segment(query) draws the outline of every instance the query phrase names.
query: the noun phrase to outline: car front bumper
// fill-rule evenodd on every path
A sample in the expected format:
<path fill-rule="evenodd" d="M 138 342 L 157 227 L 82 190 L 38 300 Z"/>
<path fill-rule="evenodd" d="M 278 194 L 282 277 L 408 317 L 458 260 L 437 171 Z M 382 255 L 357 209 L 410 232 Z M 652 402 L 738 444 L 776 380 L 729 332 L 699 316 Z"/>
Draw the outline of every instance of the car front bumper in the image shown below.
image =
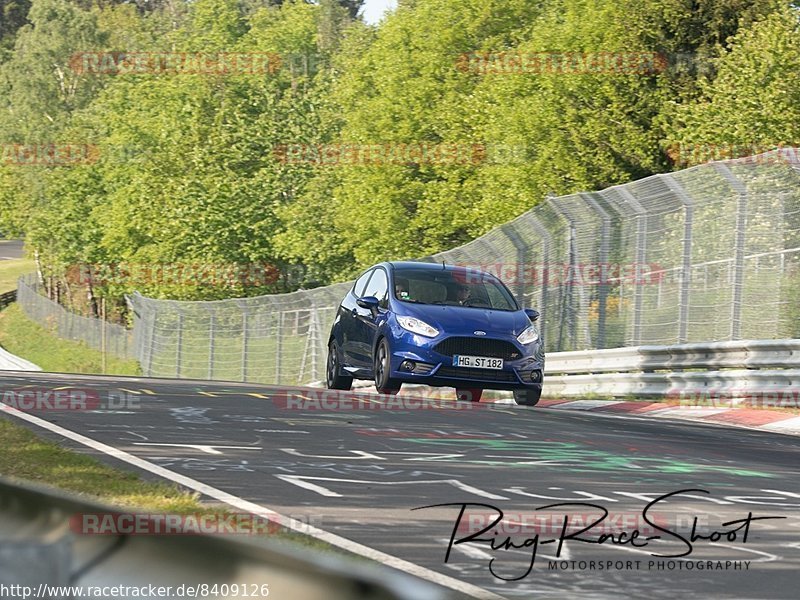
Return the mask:
<path fill-rule="evenodd" d="M 512 337 L 493 336 L 487 339 L 511 342 L 521 354 L 520 358 L 513 360 L 504 360 L 503 369 L 489 369 L 453 366 L 453 357 L 435 351 L 434 347 L 448 337 L 461 337 L 459 336 L 441 336 L 431 339 L 405 331 L 397 332 L 391 348 L 391 378 L 406 383 L 415 383 L 432 386 L 446 386 L 460 388 L 475 388 L 505 390 L 534 389 L 541 388 L 543 382 L 544 354 L 541 350 L 541 340 L 527 346 L 522 346 Z M 409 362 L 417 366 L 412 372 L 406 368 Z"/>

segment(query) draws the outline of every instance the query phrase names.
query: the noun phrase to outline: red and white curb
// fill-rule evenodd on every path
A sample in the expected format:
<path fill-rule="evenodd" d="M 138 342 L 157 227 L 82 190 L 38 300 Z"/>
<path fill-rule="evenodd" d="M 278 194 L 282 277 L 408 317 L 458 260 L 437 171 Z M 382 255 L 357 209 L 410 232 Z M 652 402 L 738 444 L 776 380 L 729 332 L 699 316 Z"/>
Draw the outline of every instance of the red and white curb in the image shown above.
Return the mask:
<path fill-rule="evenodd" d="M 776 410 L 747 408 L 699 407 L 676 406 L 660 402 L 630 401 L 576 400 L 550 400 L 542 399 L 536 407 L 560 410 L 574 410 L 636 415 L 649 417 L 678 419 L 744 427 L 796 435 L 800 435 L 800 416 L 793 413 Z M 499 403 L 509 403 L 509 400 L 500 400 Z"/>

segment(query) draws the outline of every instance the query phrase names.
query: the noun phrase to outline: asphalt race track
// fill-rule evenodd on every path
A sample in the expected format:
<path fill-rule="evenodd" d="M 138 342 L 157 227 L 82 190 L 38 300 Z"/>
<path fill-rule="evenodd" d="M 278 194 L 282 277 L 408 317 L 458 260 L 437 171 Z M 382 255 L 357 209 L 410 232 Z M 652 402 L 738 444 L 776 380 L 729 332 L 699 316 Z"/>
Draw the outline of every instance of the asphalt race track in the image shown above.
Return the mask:
<path fill-rule="evenodd" d="M 375 400 L 361 409 L 298 407 L 298 391 L 255 385 L 10 373 L 0 376 L 0 391 L 75 388 L 117 398 L 116 408 L 89 410 L 38 410 L 31 414 L 160 466 L 357 542 L 507 598 L 610 598 L 619 595 L 638 598 L 798 598 L 800 563 L 800 437 L 714 425 L 504 405 L 429 405 L 401 410 Z M 9 415 L 58 443 L 98 456 L 96 451 Z M 455 542 L 472 534 L 487 541 L 454 544 L 445 564 L 451 534 Z M 480 535 L 498 513 L 492 507 L 504 511 L 504 520 Z M 581 534 L 577 531 L 598 520 L 604 507 L 609 513 L 605 520 Z M 463 504 L 467 504 L 459 528 L 455 525 Z M 450 506 L 412 510 L 439 503 Z M 507 537 L 519 548 L 509 549 Z"/>
<path fill-rule="evenodd" d="M 0 240 L 0 260 L 7 260 L 23 258 L 24 257 L 23 242 L 19 240 Z"/>

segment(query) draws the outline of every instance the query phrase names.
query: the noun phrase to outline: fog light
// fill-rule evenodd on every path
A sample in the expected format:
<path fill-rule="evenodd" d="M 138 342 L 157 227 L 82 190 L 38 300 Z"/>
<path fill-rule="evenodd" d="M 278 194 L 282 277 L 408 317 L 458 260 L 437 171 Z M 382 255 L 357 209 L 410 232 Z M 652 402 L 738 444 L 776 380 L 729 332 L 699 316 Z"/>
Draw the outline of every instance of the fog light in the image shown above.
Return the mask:
<path fill-rule="evenodd" d="M 537 383 L 542 380 L 541 379 L 541 371 L 535 370 L 530 372 L 530 381 L 536 383 Z"/>
<path fill-rule="evenodd" d="M 404 360 L 401 364 L 400 366 L 401 370 L 408 371 L 406 372 L 411 372 L 414 370 L 415 364 L 413 361 L 408 360 Z"/>

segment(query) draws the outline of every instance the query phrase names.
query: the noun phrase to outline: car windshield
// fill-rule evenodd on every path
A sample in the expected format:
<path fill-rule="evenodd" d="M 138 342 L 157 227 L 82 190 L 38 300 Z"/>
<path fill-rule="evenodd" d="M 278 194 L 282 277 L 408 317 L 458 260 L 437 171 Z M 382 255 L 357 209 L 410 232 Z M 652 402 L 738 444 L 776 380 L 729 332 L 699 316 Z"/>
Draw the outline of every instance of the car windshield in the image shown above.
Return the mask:
<path fill-rule="evenodd" d="M 519 310 L 515 300 L 501 282 L 491 275 L 477 271 L 464 269 L 459 270 L 397 269 L 394 275 L 394 297 L 400 301 L 412 303 L 457 306 L 510 311 Z"/>

